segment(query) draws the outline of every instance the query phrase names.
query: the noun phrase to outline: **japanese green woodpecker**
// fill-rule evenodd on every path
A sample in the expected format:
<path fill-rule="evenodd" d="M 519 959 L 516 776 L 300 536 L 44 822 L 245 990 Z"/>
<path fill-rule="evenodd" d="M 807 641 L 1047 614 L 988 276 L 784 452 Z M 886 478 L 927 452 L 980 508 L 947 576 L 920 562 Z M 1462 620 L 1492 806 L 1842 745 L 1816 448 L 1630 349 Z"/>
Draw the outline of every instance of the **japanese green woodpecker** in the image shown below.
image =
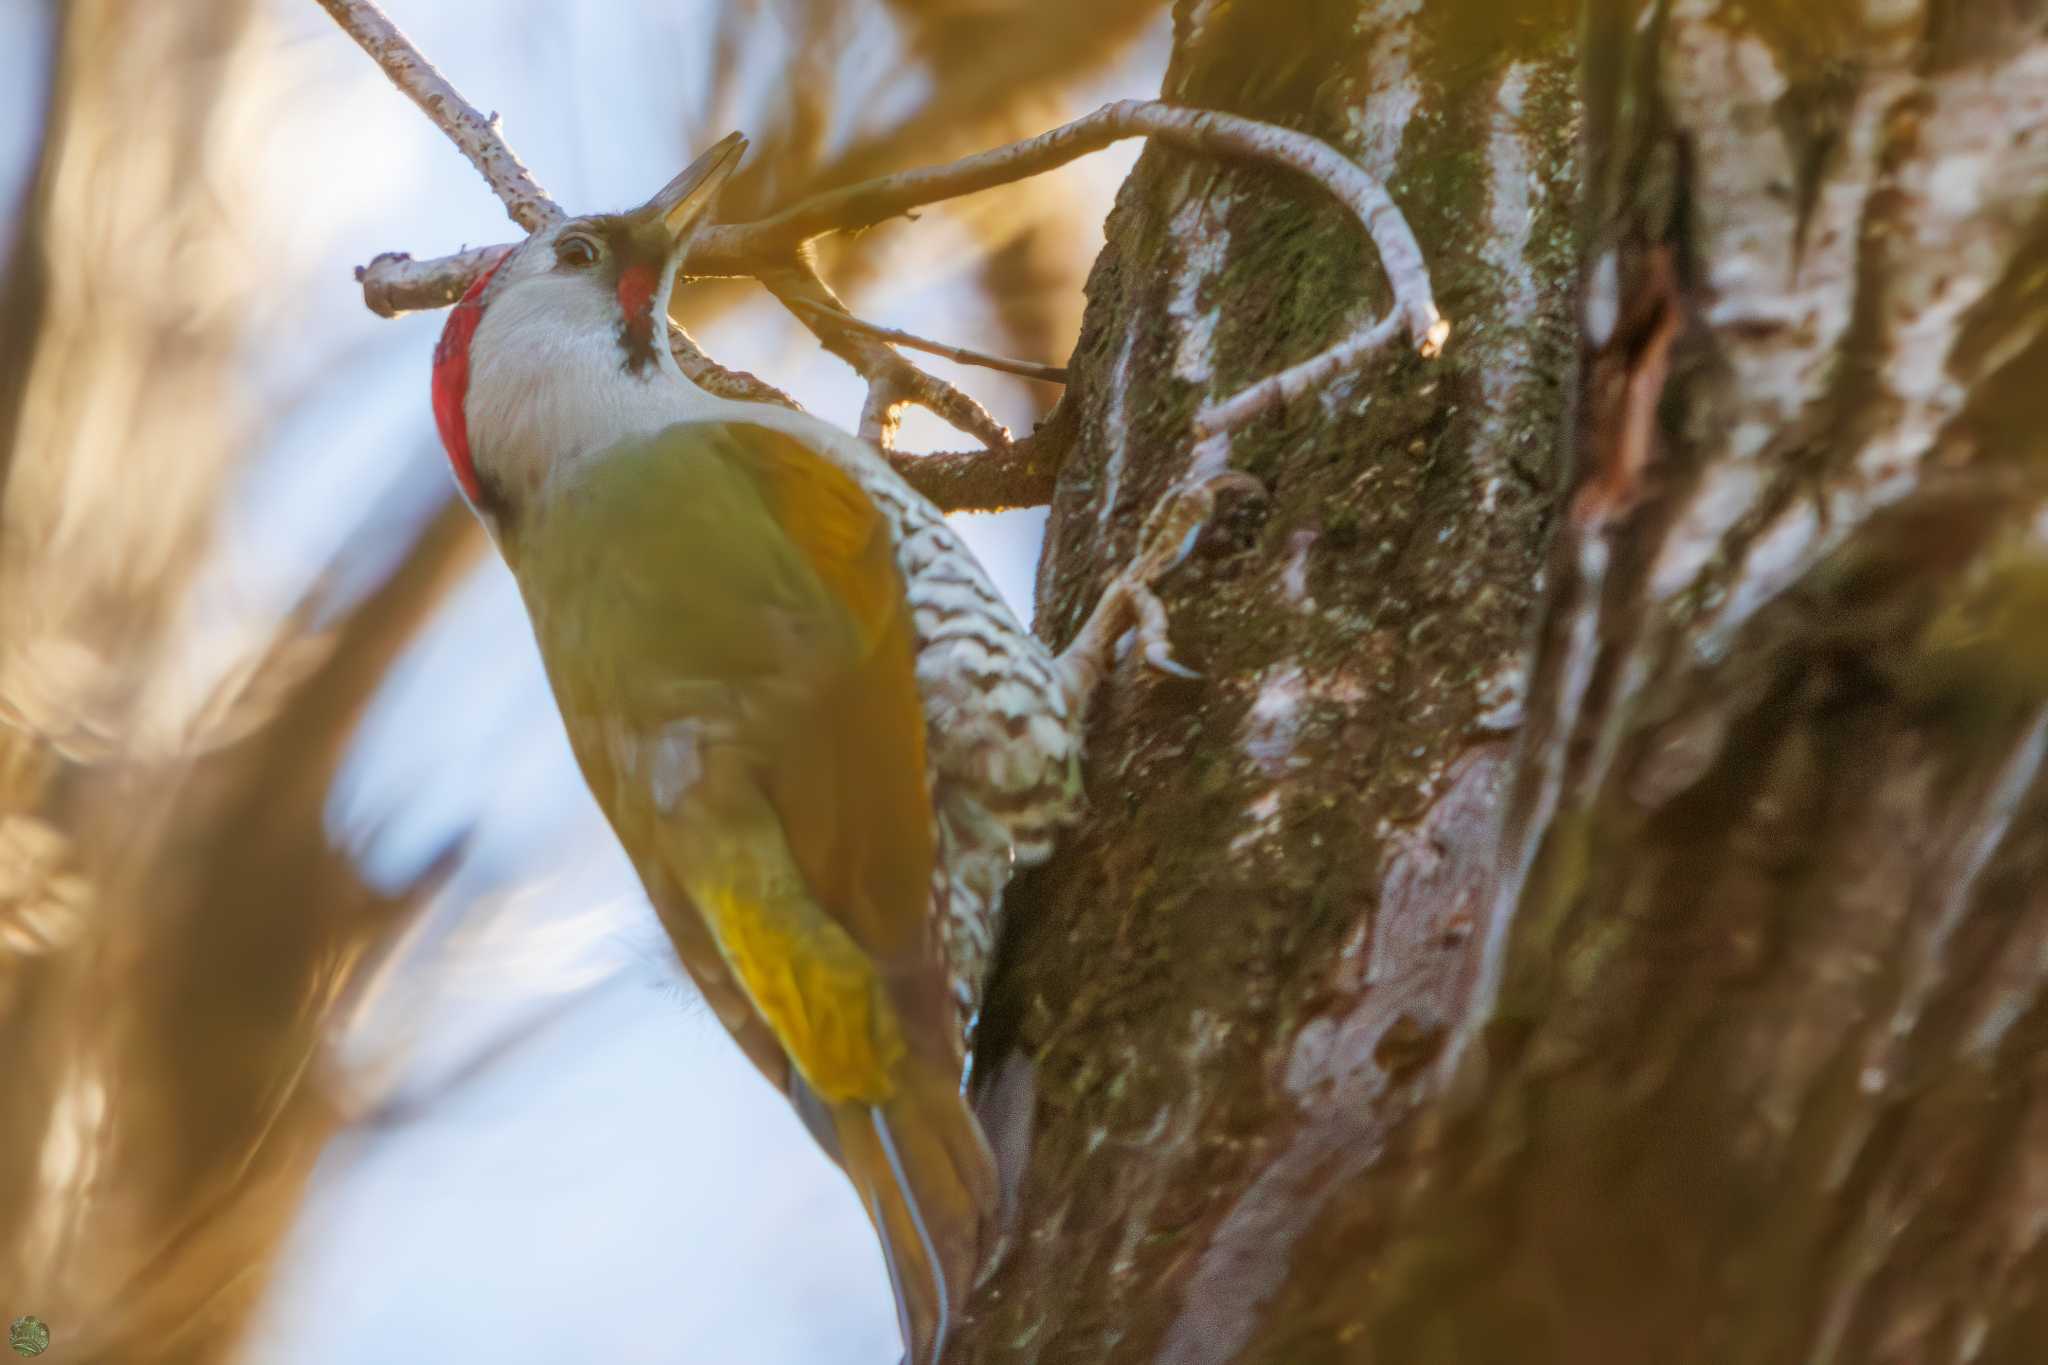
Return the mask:
<path fill-rule="evenodd" d="M 1163 560 L 1120 582 L 1120 613 L 1059 659 L 1018 624 L 944 517 L 868 443 L 803 412 L 711 396 L 683 376 L 667 345 L 669 297 L 693 231 L 746 147 L 734 134 L 637 210 L 547 225 L 498 260 L 453 309 L 434 359 L 433 407 L 455 478 L 517 578 L 574 754 L 692 979 L 749 1058 L 784 1093 L 857 1189 L 886 1254 L 907 1349 L 919 1365 L 936 1359 L 989 1239 L 998 1192 L 993 1157 L 962 1088 L 968 1037 L 990 955 L 1002 891 L 1015 866 L 1042 861 L 1079 804 L 1080 711 L 1126 618 L 1153 626 L 1147 655 L 1170 668 L 1146 584 Z"/>

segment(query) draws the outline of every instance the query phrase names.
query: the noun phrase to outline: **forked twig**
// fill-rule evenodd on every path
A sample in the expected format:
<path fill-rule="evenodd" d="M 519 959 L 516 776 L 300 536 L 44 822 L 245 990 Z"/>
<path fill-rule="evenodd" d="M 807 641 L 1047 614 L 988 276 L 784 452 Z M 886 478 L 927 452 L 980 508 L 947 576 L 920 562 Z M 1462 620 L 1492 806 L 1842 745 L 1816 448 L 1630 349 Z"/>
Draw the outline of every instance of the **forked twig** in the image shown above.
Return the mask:
<path fill-rule="evenodd" d="M 913 364 L 893 348 L 899 345 L 1034 378 L 1063 381 L 1065 370 L 1011 361 L 864 322 L 848 313 L 811 265 L 806 244 L 827 233 L 862 230 L 926 205 L 1037 175 L 1121 140 L 1144 136 L 1197 153 L 1280 165 L 1315 181 L 1353 214 L 1373 240 L 1394 302 L 1387 315 L 1362 323 L 1312 358 L 1200 409 L 1193 421 L 1200 465 L 1219 466 L 1227 460 L 1229 436 L 1264 414 L 1331 381 L 1404 332 L 1424 358 L 1439 353 L 1451 329 L 1434 304 L 1423 255 L 1403 215 L 1378 180 L 1320 140 L 1304 133 L 1213 111 L 1129 99 L 1032 138 L 942 165 L 888 175 L 816 195 L 756 222 L 705 227 L 693 238 L 684 274 L 757 278 L 831 350 L 869 382 L 860 433 L 888 450 L 902 405 L 923 405 L 997 452 L 1016 449 L 1006 429 L 962 391 Z M 531 230 L 563 216 L 501 140 L 494 122 L 467 105 L 369 0 L 319 1 L 476 165 L 518 223 Z M 387 252 L 357 271 L 368 306 L 386 317 L 409 308 L 447 306 L 503 247 L 486 247 L 426 262 Z M 675 328 L 670 344 L 686 374 L 715 392 L 794 404 L 769 385 L 718 367 Z M 911 481 L 945 507 L 940 480 L 920 473 L 922 461 L 891 456 Z"/>
<path fill-rule="evenodd" d="M 958 429 L 994 447 L 1010 444 L 1010 432 L 973 399 L 949 383 L 916 367 L 886 343 L 841 322 L 850 315 L 808 262 L 799 255 L 792 262 L 764 272 L 758 278 L 832 353 L 841 357 L 868 381 L 870 391 L 862 412 L 860 435 L 887 449 L 891 446 L 898 408 L 911 402 L 926 407 Z"/>
<path fill-rule="evenodd" d="M 695 239 L 687 268 L 692 275 L 750 275 L 823 234 L 869 228 L 923 206 L 1035 176 L 1125 139 L 1144 136 L 1197 153 L 1278 164 L 1314 180 L 1354 214 L 1374 241 L 1399 312 L 1419 352 L 1433 355 L 1449 334 L 1432 298 L 1426 265 L 1411 229 L 1380 182 L 1327 144 L 1310 135 L 1239 116 L 1148 101 L 1126 99 L 1032 138 L 942 165 L 891 174 L 814 196 L 758 222 L 711 227 Z"/>

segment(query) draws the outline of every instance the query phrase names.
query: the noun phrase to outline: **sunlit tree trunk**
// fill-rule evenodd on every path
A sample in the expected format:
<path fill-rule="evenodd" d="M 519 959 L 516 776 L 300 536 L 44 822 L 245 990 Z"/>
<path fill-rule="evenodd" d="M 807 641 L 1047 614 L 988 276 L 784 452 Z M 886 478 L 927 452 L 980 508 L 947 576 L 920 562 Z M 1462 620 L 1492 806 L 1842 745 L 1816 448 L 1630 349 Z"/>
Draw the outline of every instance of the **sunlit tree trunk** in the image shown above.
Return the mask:
<path fill-rule="evenodd" d="M 1166 96 L 1307 127 L 1385 177 L 1417 228 L 1456 335 L 1441 360 L 1392 359 L 1238 439 L 1234 456 L 1272 495 L 1229 514 L 1167 585 L 1178 649 L 1204 681 L 1123 673 L 1091 730 L 1091 817 L 1047 872 L 1020 885 L 986 1038 L 1034 1063 L 1032 1153 L 1014 1233 L 953 1358 L 1053 1362 L 2038 1361 L 2048 1336 L 2048 1009 L 2048 537 L 2040 480 L 2048 429 L 2048 18 L 2035 0 L 1496 5 L 1488 0 L 1306 0 L 1286 7 L 1182 0 Z M 1279 177 L 1149 151 L 1123 192 L 1094 275 L 1062 428 L 1070 439 L 1041 579 L 1040 629 L 1064 640 L 1159 492 L 1182 472 L 1192 406 L 1325 342 L 1385 292 L 1343 214 Z"/>

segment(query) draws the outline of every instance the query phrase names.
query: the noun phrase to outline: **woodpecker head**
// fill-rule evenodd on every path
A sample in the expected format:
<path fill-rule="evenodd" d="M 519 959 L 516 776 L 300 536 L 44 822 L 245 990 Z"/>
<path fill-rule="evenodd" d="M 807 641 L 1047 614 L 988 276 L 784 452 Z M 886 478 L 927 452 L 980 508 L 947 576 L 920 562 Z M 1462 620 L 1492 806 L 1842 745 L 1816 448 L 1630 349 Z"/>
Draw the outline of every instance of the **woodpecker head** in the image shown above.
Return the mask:
<path fill-rule="evenodd" d="M 629 437 L 659 429 L 685 415 L 677 406 L 702 395 L 680 374 L 667 346 L 668 300 L 688 243 L 748 145 L 736 132 L 719 142 L 642 206 L 629 212 L 573 218 L 538 230 L 487 269 L 452 310 L 435 353 L 432 393 L 437 424 L 458 486 L 494 532 L 516 519 L 519 506 L 561 468 Z"/>

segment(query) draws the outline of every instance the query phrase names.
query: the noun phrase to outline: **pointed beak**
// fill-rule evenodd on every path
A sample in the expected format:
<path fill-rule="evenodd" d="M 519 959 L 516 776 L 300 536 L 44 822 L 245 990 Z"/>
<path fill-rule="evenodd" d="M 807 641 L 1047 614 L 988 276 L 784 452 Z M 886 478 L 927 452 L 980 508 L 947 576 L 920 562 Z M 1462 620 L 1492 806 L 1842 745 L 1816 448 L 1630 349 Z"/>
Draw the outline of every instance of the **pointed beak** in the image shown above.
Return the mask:
<path fill-rule="evenodd" d="M 661 225 L 672 248 L 681 245 L 716 200 L 718 193 L 737 166 L 749 143 L 743 135 L 735 131 L 714 145 L 647 202 L 629 216 L 642 223 Z"/>

